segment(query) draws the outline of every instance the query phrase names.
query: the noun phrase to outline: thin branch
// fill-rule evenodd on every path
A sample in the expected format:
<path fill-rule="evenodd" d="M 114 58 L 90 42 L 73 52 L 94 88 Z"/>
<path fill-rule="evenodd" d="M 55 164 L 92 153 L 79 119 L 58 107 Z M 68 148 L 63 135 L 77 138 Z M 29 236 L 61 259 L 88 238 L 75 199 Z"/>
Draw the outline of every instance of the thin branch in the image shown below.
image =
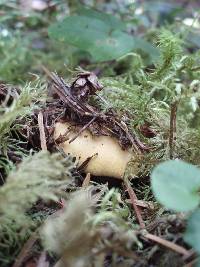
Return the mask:
<path fill-rule="evenodd" d="M 42 150 L 47 150 L 46 139 L 44 126 L 43 113 L 40 111 L 38 115 L 38 122 L 40 137 L 41 146 Z"/>
<path fill-rule="evenodd" d="M 39 258 L 38 263 L 37 261 L 37 266 L 35 267 L 49 267 L 49 261 L 47 261 L 47 257 L 46 252 L 43 251 Z"/>
<path fill-rule="evenodd" d="M 172 103 L 171 106 L 170 123 L 169 141 L 169 155 L 170 159 L 173 159 L 174 143 L 175 138 L 176 140 L 176 123 L 177 107 L 177 101 L 176 101 Z"/>
<path fill-rule="evenodd" d="M 146 208 L 152 210 L 154 210 L 155 206 L 154 208 L 153 202 L 140 200 L 136 199 L 135 200 L 136 205 L 142 208 Z M 128 203 L 132 203 L 131 199 L 127 199 L 126 203 L 127 202 Z"/>
<path fill-rule="evenodd" d="M 79 131 L 69 142 L 69 144 L 73 142 L 81 133 L 89 127 L 89 125 L 93 123 L 96 118 L 97 117 L 93 117 L 87 124 L 82 127 Z"/>
<path fill-rule="evenodd" d="M 188 261 L 195 258 L 193 257 L 196 257 L 196 251 L 193 249 L 191 249 L 189 250 L 190 254 L 186 256 L 184 256 L 181 258 L 185 261 Z"/>
<path fill-rule="evenodd" d="M 136 216 L 140 226 L 142 229 L 145 228 L 145 225 L 143 220 L 141 214 L 140 210 L 136 203 L 137 201 L 137 197 L 134 191 L 129 182 L 130 181 L 126 181 L 125 184 L 127 190 L 131 201 L 131 203 L 133 207 L 136 214 Z"/>
<path fill-rule="evenodd" d="M 149 233 L 145 233 L 144 236 L 146 238 L 157 243 L 166 247 L 174 251 L 187 257 L 188 256 L 192 253 L 191 252 L 182 247 L 178 245 L 173 243 L 174 242 L 169 241 L 155 235 Z"/>
<path fill-rule="evenodd" d="M 89 186 L 90 181 L 91 177 L 90 173 L 87 173 L 85 178 L 82 184 L 82 188 L 83 186 L 84 188 L 88 186 Z"/>
<path fill-rule="evenodd" d="M 186 267 L 190 267 L 199 266 L 195 264 L 199 263 L 198 262 L 198 259 L 195 259 L 185 265 L 183 266 Z"/>
<path fill-rule="evenodd" d="M 193 68 L 192 67 L 191 71 L 199 71 L 200 70 L 200 66 L 197 66 Z"/>
<path fill-rule="evenodd" d="M 21 250 L 19 254 L 15 260 L 14 265 L 13 263 L 12 267 L 21 267 L 24 262 L 30 254 L 29 254 L 33 246 L 38 239 L 38 228 L 30 237 L 26 242 Z"/>

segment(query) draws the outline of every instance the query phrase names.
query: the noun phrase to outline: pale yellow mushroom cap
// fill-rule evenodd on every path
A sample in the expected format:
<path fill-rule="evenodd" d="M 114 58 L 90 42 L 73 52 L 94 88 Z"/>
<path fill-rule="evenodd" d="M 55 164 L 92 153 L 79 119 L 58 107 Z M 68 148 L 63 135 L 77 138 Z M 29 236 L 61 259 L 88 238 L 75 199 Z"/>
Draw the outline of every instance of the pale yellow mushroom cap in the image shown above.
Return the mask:
<path fill-rule="evenodd" d="M 71 124 L 69 123 L 56 123 L 55 126 L 54 139 L 56 140 L 60 135 L 64 135 L 68 130 L 70 130 L 67 135 L 69 139 L 63 143 L 59 145 L 64 151 L 66 154 L 70 154 L 75 157 L 77 161 L 79 166 L 86 160 L 92 156 L 94 156 L 89 162 L 84 171 L 93 175 L 100 176 L 108 176 L 117 178 L 122 179 L 127 165 L 132 156 L 131 151 L 123 150 L 120 146 L 117 139 L 109 136 L 93 136 L 88 130 L 84 130 L 73 142 L 69 143 L 69 142 L 78 132 L 81 128 L 78 128 L 71 130 L 70 131 Z"/>

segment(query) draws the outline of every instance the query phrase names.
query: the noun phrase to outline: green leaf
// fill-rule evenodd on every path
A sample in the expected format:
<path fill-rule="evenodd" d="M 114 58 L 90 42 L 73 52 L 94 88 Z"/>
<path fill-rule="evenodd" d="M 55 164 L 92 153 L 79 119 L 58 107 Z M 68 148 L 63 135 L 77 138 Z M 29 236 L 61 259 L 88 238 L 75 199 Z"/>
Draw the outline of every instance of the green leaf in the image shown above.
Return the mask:
<path fill-rule="evenodd" d="M 110 25 L 98 19 L 81 16 L 73 16 L 66 18 L 63 22 L 52 25 L 49 30 L 49 35 L 57 40 L 62 41 L 75 46 L 90 53 L 95 61 L 99 61 L 112 60 L 117 58 L 131 51 L 133 47 L 133 39 L 129 35 L 118 30 L 113 31 Z"/>
<path fill-rule="evenodd" d="M 189 244 L 199 253 L 200 253 L 200 224 L 199 226 L 200 218 L 200 209 L 197 210 L 196 209 L 190 217 L 187 224 L 187 228 L 184 236 L 184 240 Z"/>
<path fill-rule="evenodd" d="M 119 19 L 115 16 L 108 14 L 100 12 L 95 10 L 82 7 L 78 9 L 77 12 L 80 15 L 78 16 L 83 16 L 100 20 L 107 24 L 112 29 L 125 30 L 126 28 L 126 23 Z"/>
<path fill-rule="evenodd" d="M 102 61 L 116 59 L 123 55 L 124 55 L 132 50 L 134 46 L 134 41 L 132 37 L 127 34 L 117 30 L 114 31 L 109 34 L 111 35 L 99 36 L 95 41 L 94 39 L 93 44 L 88 52 L 90 52 L 94 59 L 94 60 L 98 61 Z"/>
<path fill-rule="evenodd" d="M 186 44 L 188 47 L 192 47 L 194 46 L 198 48 L 200 48 L 200 38 L 199 29 L 198 31 L 192 30 L 194 31 L 189 32 L 186 38 Z"/>
<path fill-rule="evenodd" d="M 143 49 L 146 53 L 154 55 L 156 49 L 152 47 L 149 43 L 139 38 L 135 38 L 126 33 L 121 30 L 125 30 L 125 24 L 117 18 L 110 15 L 86 9 L 81 10 L 82 15 L 78 15 L 70 16 L 66 18 L 61 22 L 56 23 L 49 27 L 49 36 L 55 39 L 77 47 L 82 50 L 89 52 L 92 57 L 95 61 L 107 61 L 111 60 L 116 59 L 128 53 L 134 49 Z"/>
<path fill-rule="evenodd" d="M 138 49 L 143 51 L 144 52 L 150 57 L 151 61 L 150 63 L 152 63 L 158 60 L 159 58 L 159 53 L 158 49 L 157 49 L 148 42 L 143 39 L 138 37 L 134 37 L 134 43 L 135 41 L 134 49 L 138 50 Z"/>
<path fill-rule="evenodd" d="M 160 164 L 156 167 L 154 169 L 151 175 L 151 183 L 153 192 L 158 201 L 167 208 L 172 209 L 179 212 L 192 210 L 198 206 L 200 199 L 198 192 L 198 190 L 200 187 L 200 170 L 196 167 L 188 163 L 186 163 L 180 160 L 170 160 Z"/>

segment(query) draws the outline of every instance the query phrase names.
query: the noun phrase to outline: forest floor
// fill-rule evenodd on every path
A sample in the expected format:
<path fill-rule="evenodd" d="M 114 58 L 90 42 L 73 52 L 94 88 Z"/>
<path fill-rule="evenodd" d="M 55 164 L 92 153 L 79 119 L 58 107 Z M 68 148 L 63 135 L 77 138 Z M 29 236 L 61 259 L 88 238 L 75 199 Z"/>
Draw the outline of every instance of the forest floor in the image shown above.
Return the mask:
<path fill-rule="evenodd" d="M 135 1 L 134 8 L 124 1 L 91 1 L 91 7 L 112 14 L 108 20 L 112 22 L 112 16 L 120 14 L 120 24 L 122 18 L 129 21 L 128 26 L 129 35 L 149 41 L 142 41 L 137 49 L 116 59 L 102 60 L 107 47 L 95 49 L 89 57 L 84 43 L 91 45 L 85 34 L 78 42 L 74 35 L 70 35 L 76 45 L 72 46 L 68 39 L 66 44 L 48 37 L 57 33 L 49 34 L 51 25 L 70 14 L 76 14 L 77 6 L 84 1 L 2 1 L 0 13 L 0 180 L 0 267 L 45 267 L 52 266 L 59 267 L 160 266 L 195 266 L 198 261 L 197 252 L 184 240 L 189 212 L 176 212 L 160 204 L 152 191 L 151 176 L 152 170 L 162 161 L 181 159 L 199 167 L 200 161 L 200 130 L 199 126 L 200 116 L 199 46 L 200 42 L 199 5 L 198 1 L 168 1 Z M 109 51 L 108 56 L 112 56 L 113 51 Z M 91 11 L 90 19 L 94 18 Z M 82 36 L 78 29 L 76 33 Z"/>

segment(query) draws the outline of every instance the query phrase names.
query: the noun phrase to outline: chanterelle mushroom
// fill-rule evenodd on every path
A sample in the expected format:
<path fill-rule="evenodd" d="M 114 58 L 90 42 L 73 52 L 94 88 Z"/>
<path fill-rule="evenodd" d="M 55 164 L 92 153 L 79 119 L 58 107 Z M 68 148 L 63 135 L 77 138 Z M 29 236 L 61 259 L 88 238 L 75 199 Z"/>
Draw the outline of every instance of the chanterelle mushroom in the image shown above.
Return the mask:
<path fill-rule="evenodd" d="M 80 128 L 76 127 L 75 129 L 70 123 L 61 123 L 59 122 L 55 124 L 54 140 L 67 133 L 68 140 L 64 142 L 59 145 L 64 151 L 66 154 L 70 154 L 76 157 L 79 166 L 90 157 L 93 157 L 88 163 L 84 171 L 92 174 L 98 176 L 108 176 L 117 178 L 121 179 L 123 178 L 127 163 L 128 163 L 132 156 L 131 152 L 127 150 L 123 150 L 120 146 L 117 139 L 109 136 L 93 136 L 88 130 L 84 130 L 74 141 L 70 143 L 71 139 L 76 136 Z"/>

